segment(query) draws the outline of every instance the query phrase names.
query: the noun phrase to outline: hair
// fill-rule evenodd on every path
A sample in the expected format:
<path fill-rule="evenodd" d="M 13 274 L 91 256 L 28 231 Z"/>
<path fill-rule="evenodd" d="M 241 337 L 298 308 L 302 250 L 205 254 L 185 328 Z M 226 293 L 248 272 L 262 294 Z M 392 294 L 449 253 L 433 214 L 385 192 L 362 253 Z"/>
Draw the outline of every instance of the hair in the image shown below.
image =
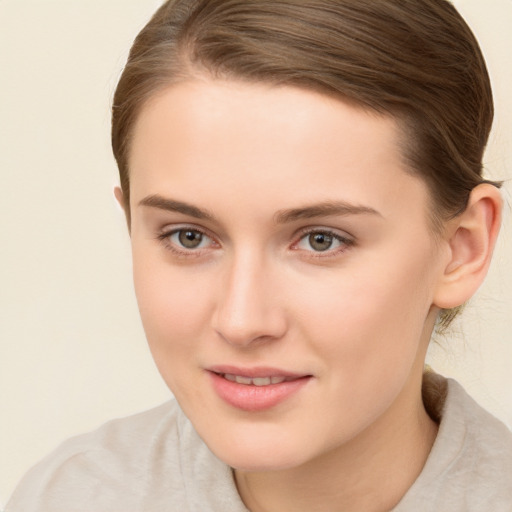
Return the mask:
<path fill-rule="evenodd" d="M 401 150 L 409 172 L 423 179 L 429 189 L 431 201 L 430 215 L 434 233 L 439 233 L 444 221 L 464 212 L 472 189 L 483 182 L 482 158 L 491 128 L 494 113 L 491 86 L 483 55 L 471 30 L 451 3 L 443 0 L 168 0 L 158 10 L 136 38 L 114 96 L 112 124 L 112 147 L 119 169 L 127 219 L 129 224 L 130 175 L 129 170 L 130 144 L 137 118 L 148 99 L 173 84 L 205 75 L 213 78 L 294 86 L 333 96 L 367 110 L 394 117 L 402 131 Z M 445 310 L 441 316 L 441 323 L 447 325 L 456 314 L 456 310 Z"/>

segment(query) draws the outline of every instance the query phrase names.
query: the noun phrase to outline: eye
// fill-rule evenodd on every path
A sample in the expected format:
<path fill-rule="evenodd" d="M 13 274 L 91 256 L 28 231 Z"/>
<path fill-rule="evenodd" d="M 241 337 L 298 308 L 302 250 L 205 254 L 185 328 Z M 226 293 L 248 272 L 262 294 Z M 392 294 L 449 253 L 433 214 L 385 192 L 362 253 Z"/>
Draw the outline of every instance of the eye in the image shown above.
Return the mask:
<path fill-rule="evenodd" d="M 172 242 L 182 246 L 187 249 L 196 249 L 201 247 L 208 238 L 203 233 L 196 230 L 186 229 L 175 231 L 169 238 Z"/>
<path fill-rule="evenodd" d="M 180 255 L 185 255 L 193 253 L 198 253 L 202 252 L 201 249 L 206 249 L 216 245 L 213 239 L 200 230 L 198 229 L 184 227 L 166 231 L 158 236 L 159 238 L 166 248 Z"/>
<path fill-rule="evenodd" d="M 316 230 L 307 232 L 302 236 L 297 244 L 295 244 L 294 248 L 305 251 L 320 253 L 328 253 L 330 254 L 345 250 L 348 247 L 353 244 L 352 240 L 341 235 L 328 230 L 322 230 L 318 229 Z"/>
<path fill-rule="evenodd" d="M 321 252 L 331 249 L 335 241 L 334 237 L 330 234 L 326 233 L 312 233 L 307 236 L 307 243 L 313 250 Z"/>

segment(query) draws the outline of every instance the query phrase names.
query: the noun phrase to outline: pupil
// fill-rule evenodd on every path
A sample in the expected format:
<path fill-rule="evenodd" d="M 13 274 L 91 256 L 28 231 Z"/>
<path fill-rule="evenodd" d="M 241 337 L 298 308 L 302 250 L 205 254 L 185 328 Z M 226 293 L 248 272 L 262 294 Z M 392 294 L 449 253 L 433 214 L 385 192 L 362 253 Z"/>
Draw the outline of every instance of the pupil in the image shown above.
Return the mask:
<path fill-rule="evenodd" d="M 309 235 L 309 242 L 312 248 L 318 251 L 324 251 L 330 248 L 332 244 L 333 237 L 327 234 L 317 233 Z"/>
<path fill-rule="evenodd" d="M 199 246 L 202 240 L 202 233 L 195 231 L 181 231 L 179 234 L 179 240 L 182 245 L 187 248 L 195 248 Z"/>

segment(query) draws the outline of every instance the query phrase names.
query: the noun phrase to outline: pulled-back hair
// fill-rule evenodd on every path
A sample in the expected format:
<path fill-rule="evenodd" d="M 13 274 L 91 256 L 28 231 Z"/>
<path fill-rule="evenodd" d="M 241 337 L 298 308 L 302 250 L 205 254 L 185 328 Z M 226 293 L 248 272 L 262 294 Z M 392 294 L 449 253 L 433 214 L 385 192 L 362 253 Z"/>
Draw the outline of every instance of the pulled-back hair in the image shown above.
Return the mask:
<path fill-rule="evenodd" d="M 126 210 L 129 219 L 130 176 L 129 169 L 130 140 L 137 117 L 146 101 L 159 91 L 175 83 L 205 74 L 217 78 L 295 86 L 334 96 L 362 108 L 396 118 L 402 131 L 401 149 L 410 172 L 422 178 L 430 190 L 433 231 L 439 231 L 443 221 L 464 211 L 472 188 L 483 182 L 482 159 L 493 119 L 493 103 L 490 82 L 483 56 L 474 35 L 452 4 L 445 0 L 170 0 L 163 4 L 135 40 L 114 97 L 112 129 L 112 145 L 119 169 Z"/>

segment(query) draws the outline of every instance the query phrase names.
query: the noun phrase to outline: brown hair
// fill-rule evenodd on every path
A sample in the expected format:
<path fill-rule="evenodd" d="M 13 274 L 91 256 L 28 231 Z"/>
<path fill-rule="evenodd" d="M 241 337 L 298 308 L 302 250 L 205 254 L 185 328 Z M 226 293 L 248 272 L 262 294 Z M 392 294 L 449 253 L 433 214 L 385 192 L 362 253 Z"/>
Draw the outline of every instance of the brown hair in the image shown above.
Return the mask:
<path fill-rule="evenodd" d="M 482 159 L 493 119 L 493 102 L 489 78 L 483 57 L 475 37 L 456 9 L 445 0 L 168 0 L 158 10 L 135 40 L 114 97 L 112 128 L 113 151 L 118 164 L 129 222 L 129 161 L 130 139 L 138 114 L 146 101 L 158 91 L 178 81 L 207 73 L 213 77 L 296 86 L 335 96 L 360 106 L 397 119 L 404 133 L 402 150 L 410 171 L 424 179 L 431 192 L 432 203 L 431 214 L 434 230 L 439 230 L 443 221 L 464 211 L 472 188 L 483 182 Z M 446 311 L 445 320 L 449 321 L 453 315 Z"/>

